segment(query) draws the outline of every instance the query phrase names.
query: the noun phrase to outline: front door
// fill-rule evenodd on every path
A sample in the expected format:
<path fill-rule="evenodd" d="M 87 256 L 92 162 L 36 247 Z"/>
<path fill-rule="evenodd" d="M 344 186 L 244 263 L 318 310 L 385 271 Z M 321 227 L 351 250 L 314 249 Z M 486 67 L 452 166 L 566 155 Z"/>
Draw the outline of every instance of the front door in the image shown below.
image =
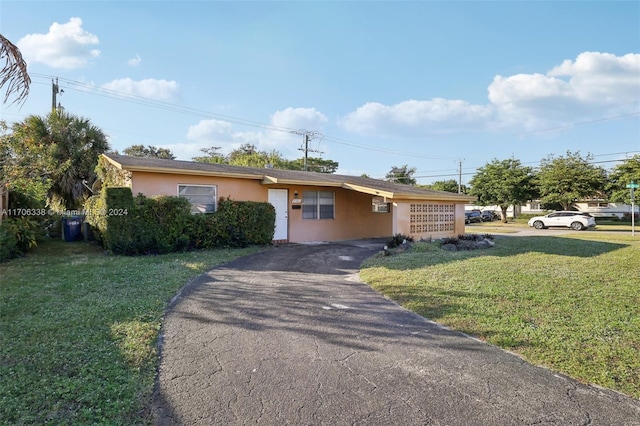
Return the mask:
<path fill-rule="evenodd" d="M 273 240 L 288 240 L 288 189 L 268 189 L 268 201 L 274 206 L 276 213 L 275 230 Z"/>

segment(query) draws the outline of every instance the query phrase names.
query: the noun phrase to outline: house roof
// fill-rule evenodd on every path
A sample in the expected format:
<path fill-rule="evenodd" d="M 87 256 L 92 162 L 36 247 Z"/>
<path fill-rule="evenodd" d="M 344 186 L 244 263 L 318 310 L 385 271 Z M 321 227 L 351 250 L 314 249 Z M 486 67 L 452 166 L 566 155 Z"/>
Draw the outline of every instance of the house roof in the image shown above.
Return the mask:
<path fill-rule="evenodd" d="M 464 203 L 475 201 L 475 197 L 447 192 L 431 190 L 403 184 L 363 177 L 300 171 L 249 167 L 154 158 L 128 156 L 108 153 L 103 155 L 111 164 L 120 169 L 135 172 L 149 172 L 173 174 L 185 174 L 205 176 L 213 176 L 260 180 L 263 185 L 276 185 L 280 184 L 328 187 L 338 187 L 372 195 L 380 196 L 389 199 L 403 199 L 453 201 Z"/>

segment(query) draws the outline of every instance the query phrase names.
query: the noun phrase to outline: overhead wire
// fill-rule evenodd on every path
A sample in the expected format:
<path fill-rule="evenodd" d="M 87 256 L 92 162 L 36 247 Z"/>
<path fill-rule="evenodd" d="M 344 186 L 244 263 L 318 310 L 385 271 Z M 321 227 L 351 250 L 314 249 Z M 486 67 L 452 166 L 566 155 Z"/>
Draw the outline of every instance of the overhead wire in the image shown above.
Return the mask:
<path fill-rule="evenodd" d="M 190 107 L 183 106 L 172 103 L 123 92 L 90 83 L 82 82 L 62 77 L 44 74 L 32 73 L 32 77 L 43 79 L 56 79 L 65 84 L 64 88 L 97 96 L 121 100 L 131 103 L 183 114 L 215 119 L 235 124 L 279 132 L 293 134 L 300 130 L 260 122 Z M 393 149 L 366 144 L 328 135 L 321 133 L 323 141 L 359 149 L 364 149 L 388 154 L 435 160 L 454 160 L 454 157 L 437 157 L 414 152 Z M 597 123 L 640 115 L 640 111 L 627 114 L 624 114 L 544 129 L 514 134 L 514 136 L 520 136 L 564 129 L 589 124 Z M 456 176 L 460 175 L 460 171 L 456 170 L 450 174 L 426 175 L 414 176 L 418 178 Z M 627 153 L 617 153 L 615 154 L 601 154 L 597 156 L 625 154 Z M 471 175 L 475 172 L 462 172 L 462 175 Z M 46 84 L 34 79 L 33 84 Z M 540 162 L 530 162 L 522 164 L 537 164 Z M 480 167 L 467 168 L 476 171 Z M 623 160 L 610 160 L 604 162 L 614 162 Z"/>

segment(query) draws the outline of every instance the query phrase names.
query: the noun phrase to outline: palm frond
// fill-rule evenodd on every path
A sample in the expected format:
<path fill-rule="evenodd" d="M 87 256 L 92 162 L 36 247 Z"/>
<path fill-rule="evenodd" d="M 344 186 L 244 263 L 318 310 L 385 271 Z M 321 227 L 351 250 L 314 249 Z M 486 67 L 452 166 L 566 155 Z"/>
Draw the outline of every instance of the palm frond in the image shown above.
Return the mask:
<path fill-rule="evenodd" d="M 29 93 L 31 80 L 27 71 L 27 65 L 23 58 L 21 53 L 17 46 L 12 43 L 0 33 L 0 58 L 3 62 L 3 67 L 1 72 L 0 87 L 1 88 L 7 85 L 4 101 L 5 104 L 13 95 L 15 98 L 11 103 L 23 103 L 26 99 Z"/>

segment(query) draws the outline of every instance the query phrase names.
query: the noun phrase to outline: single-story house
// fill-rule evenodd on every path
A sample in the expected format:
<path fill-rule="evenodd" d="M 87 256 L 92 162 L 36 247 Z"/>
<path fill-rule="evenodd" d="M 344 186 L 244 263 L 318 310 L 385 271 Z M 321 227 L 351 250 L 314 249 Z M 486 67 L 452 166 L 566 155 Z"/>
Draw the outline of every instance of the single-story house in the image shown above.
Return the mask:
<path fill-rule="evenodd" d="M 417 239 L 451 237 L 465 233 L 464 206 L 476 199 L 467 195 L 431 190 L 369 178 L 332 174 L 227 165 L 107 154 L 103 157 L 120 172 L 125 174 L 125 184 L 131 188 L 134 195 L 141 193 L 148 197 L 162 195 L 185 197 L 191 201 L 193 212 L 215 212 L 218 199 L 223 197 L 241 201 L 270 202 L 276 209 L 276 224 L 274 241 L 293 242 L 334 241 L 353 239 L 389 237 L 400 233 Z"/>

